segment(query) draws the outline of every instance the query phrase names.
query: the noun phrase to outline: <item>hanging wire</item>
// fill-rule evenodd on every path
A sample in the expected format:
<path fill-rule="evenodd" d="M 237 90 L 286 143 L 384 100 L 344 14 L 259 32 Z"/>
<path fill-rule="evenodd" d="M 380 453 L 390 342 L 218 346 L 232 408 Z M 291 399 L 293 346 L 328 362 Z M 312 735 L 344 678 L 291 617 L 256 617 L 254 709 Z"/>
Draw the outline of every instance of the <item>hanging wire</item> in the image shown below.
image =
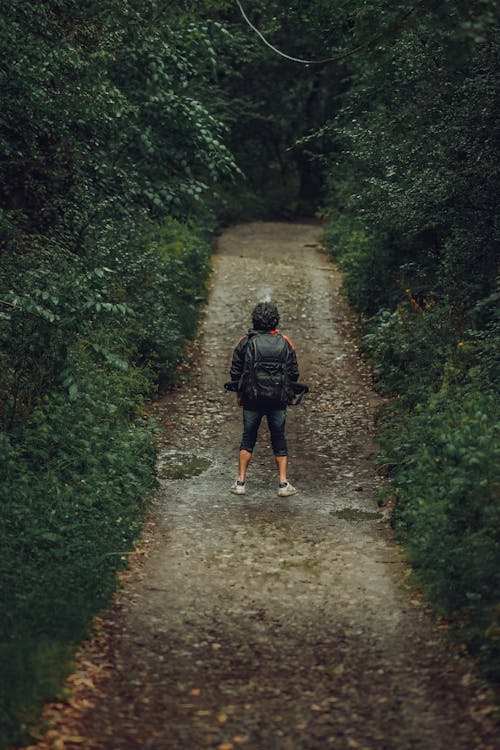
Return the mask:
<path fill-rule="evenodd" d="M 295 57 L 287 54 L 276 47 L 269 42 L 260 31 L 250 20 L 246 14 L 244 9 L 241 4 L 240 0 L 235 0 L 244 20 L 249 26 L 269 48 L 279 55 L 291 61 L 307 65 L 322 64 L 339 61 L 375 43 L 387 35 L 390 32 L 384 31 L 367 42 L 359 45 L 345 52 L 332 57 L 315 60 L 311 60 Z M 403 22 L 417 10 L 417 7 L 412 7 L 393 28 L 398 28 Z"/>

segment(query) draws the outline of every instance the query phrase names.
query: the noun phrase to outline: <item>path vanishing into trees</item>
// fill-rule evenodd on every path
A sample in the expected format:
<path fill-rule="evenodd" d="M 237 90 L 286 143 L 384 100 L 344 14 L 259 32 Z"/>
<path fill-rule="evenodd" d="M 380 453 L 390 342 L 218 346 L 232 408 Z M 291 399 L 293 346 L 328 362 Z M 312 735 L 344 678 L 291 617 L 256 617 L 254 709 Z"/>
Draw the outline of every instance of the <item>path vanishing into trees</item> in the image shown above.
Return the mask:
<path fill-rule="evenodd" d="M 371 388 L 369 373 L 357 355 L 354 322 L 339 291 L 340 276 L 320 248 L 321 227 L 314 223 L 251 223 L 224 231 L 215 256 L 210 299 L 189 380 L 159 404 L 161 482 L 140 554 L 136 555 L 115 606 L 101 619 L 97 636 L 84 648 L 72 684 L 73 698 L 52 708 L 53 734 L 37 747 L 165 750 L 217 748 L 224 750 L 350 750 L 494 750 L 495 739 L 487 718 L 490 698 L 475 675 L 471 662 L 443 640 L 444 627 L 431 615 L 418 593 L 408 584 L 408 570 L 377 500 L 380 482 L 373 465 L 373 413 L 379 399 Z M 266 429 L 263 424 L 244 498 L 227 491 L 235 475 L 241 416 L 233 396 L 223 391 L 233 346 L 247 327 L 254 303 L 267 297 L 278 303 L 282 329 L 296 344 L 301 375 L 312 391 L 299 407 L 289 409 L 290 479 L 300 492 L 289 499 L 277 498 L 275 470 Z"/>

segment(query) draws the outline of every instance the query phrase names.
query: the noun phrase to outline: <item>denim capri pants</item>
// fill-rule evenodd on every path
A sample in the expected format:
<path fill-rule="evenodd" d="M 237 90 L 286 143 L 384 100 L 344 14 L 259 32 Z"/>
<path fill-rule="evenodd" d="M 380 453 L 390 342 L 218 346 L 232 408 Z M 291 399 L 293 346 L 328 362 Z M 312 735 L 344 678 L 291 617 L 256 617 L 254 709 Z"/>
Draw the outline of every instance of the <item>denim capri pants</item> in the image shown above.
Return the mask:
<path fill-rule="evenodd" d="M 267 409 L 255 410 L 243 409 L 243 434 L 240 446 L 240 450 L 245 450 L 252 453 L 256 442 L 259 428 L 264 414 L 267 418 L 267 421 L 270 433 L 273 452 L 275 456 L 288 456 L 285 434 L 286 413 L 286 409 Z"/>

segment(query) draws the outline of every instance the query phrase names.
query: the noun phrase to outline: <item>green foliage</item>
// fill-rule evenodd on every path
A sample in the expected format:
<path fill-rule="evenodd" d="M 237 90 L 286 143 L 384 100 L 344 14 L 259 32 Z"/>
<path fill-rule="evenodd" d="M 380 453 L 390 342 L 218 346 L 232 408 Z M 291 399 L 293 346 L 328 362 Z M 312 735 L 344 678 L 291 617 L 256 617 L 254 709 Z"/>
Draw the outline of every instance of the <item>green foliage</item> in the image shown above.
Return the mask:
<path fill-rule="evenodd" d="M 395 502 L 394 524 L 408 550 L 420 580 L 440 610 L 450 617 L 473 652 L 482 655 L 486 671 L 496 679 L 500 673 L 500 644 L 493 624 L 499 601 L 500 539 L 500 515 L 498 463 L 500 423 L 497 404 L 499 333 L 492 307 L 494 299 L 479 305 L 475 316 L 469 317 L 468 326 L 447 306 L 432 305 L 422 309 L 412 300 L 393 311 L 382 309 L 369 323 L 362 347 L 372 363 L 380 391 L 394 397 L 379 413 L 380 461 L 390 477 L 390 492 Z"/>
<path fill-rule="evenodd" d="M 500 673 L 500 646 L 495 620 L 499 600 L 500 540 L 500 506 L 498 492 L 499 419 L 497 406 L 499 333 L 495 296 L 490 299 L 482 301 L 469 316 L 457 316 L 456 310 L 446 305 L 431 304 L 421 308 L 412 296 L 394 310 L 382 309 L 368 321 L 362 347 L 372 363 L 379 390 L 394 397 L 381 411 L 378 418 L 380 431 L 380 462 L 391 480 L 387 490 L 394 502 L 394 523 L 422 583 L 438 608 L 452 620 L 460 638 L 466 641 L 473 652 L 481 656 L 486 670 L 496 680 Z"/>
<path fill-rule="evenodd" d="M 171 384 L 175 378 L 175 367 L 183 356 L 182 342 L 195 336 L 198 324 L 200 304 L 205 298 L 205 285 L 210 269 L 209 264 L 211 245 L 206 237 L 171 219 L 151 235 L 149 252 L 141 257 L 142 268 L 146 271 L 146 277 L 134 278 L 133 287 L 141 291 L 140 296 L 136 296 L 133 306 L 138 318 L 148 321 L 142 331 L 137 346 L 141 359 L 149 362 L 154 369 L 161 388 Z"/>
<path fill-rule="evenodd" d="M 397 501 L 393 520 L 407 548 L 420 580 L 440 609 L 461 626 L 462 634 L 473 651 L 483 656 L 486 669 L 493 676 L 500 674 L 500 639 L 493 629 L 495 610 L 499 606 L 500 574 L 500 505 L 498 501 L 499 475 L 499 441 L 500 423 L 496 396 L 492 394 L 482 394 L 469 386 L 456 386 L 444 393 L 438 393 L 409 416 L 400 414 L 387 419 L 381 442 L 385 462 L 392 463 L 391 484 Z"/>
<path fill-rule="evenodd" d="M 221 215 L 224 221 L 254 218 L 289 218 L 299 215 L 314 215 L 322 193 L 322 149 L 325 144 L 307 140 L 309 135 L 323 126 L 325 118 L 332 116 L 336 108 L 335 97 L 345 84 L 338 72 L 321 66 L 309 67 L 285 60 L 265 46 L 243 21 L 235 3 L 229 8 L 222 7 L 217 16 L 230 32 L 218 45 L 218 89 L 216 93 L 216 107 L 228 130 L 227 141 L 244 176 L 235 186 L 222 183 L 223 206 Z M 333 30 L 327 26 L 335 17 L 336 7 L 331 7 L 319 16 L 317 2 L 287 4 L 257 0 L 247 10 L 261 31 L 275 44 L 292 54 L 317 58 L 319 46 L 327 52 L 338 40 Z"/>
<path fill-rule="evenodd" d="M 345 275 L 344 289 L 351 305 L 363 315 L 373 315 L 383 306 L 398 299 L 398 287 L 396 281 L 396 275 L 399 268 L 397 251 L 390 244 L 388 237 L 377 237 L 369 234 L 355 218 L 337 215 L 332 210 L 324 236 L 324 241 L 331 255 L 338 263 Z"/>
<path fill-rule="evenodd" d="M 0 715 L 1 727 L 0 736 L 1 748 L 10 747 L 12 742 L 25 744 L 29 739 L 27 725 L 36 720 L 43 701 L 55 695 L 71 667 L 74 645 L 65 645 L 61 642 L 37 636 L 32 640 L 25 638 L 22 642 L 14 639 L 0 643 L 0 656 L 2 663 L 2 681 L 0 687 L 1 708 Z"/>
<path fill-rule="evenodd" d="M 214 183 L 235 168 L 223 139 L 224 128 L 211 105 L 214 68 L 213 33 L 179 5 L 126 2 L 14 2 L 0 10 L 0 43 L 2 47 L 0 158 L 0 494 L 3 504 L 0 573 L 2 620 L 0 632 L 0 746 L 22 739 L 23 728 L 45 698 L 55 695 L 76 643 L 85 632 L 94 613 L 107 602 L 115 584 L 115 571 L 124 564 L 140 526 L 142 501 L 154 483 L 153 429 L 143 414 L 145 399 L 174 381 L 186 339 L 194 335 L 208 275 L 213 221 L 209 204 Z"/>
<path fill-rule="evenodd" d="M 456 367 L 455 377 L 462 374 L 461 360 L 462 350 L 459 346 L 450 310 L 433 304 L 424 310 L 411 306 L 416 304 L 413 299 L 407 303 L 399 305 L 395 311 L 380 309 L 367 325 L 367 330 L 362 341 L 362 349 L 369 357 L 373 365 L 374 374 L 381 391 L 385 394 L 404 397 L 406 407 L 412 407 L 425 400 L 434 391 L 450 384 L 454 367 Z"/>
<path fill-rule="evenodd" d="M 387 246 L 395 248 L 399 270 L 395 269 L 402 294 L 408 289 L 419 302 L 435 297 L 445 299 L 452 305 L 468 307 L 494 290 L 496 264 L 494 203 L 496 171 L 490 155 L 494 152 L 495 126 L 495 46 L 465 47 L 459 60 L 452 59 L 457 31 L 442 22 L 432 31 L 429 18 L 424 17 L 418 29 L 408 29 L 395 43 L 391 54 L 380 60 L 377 66 L 363 66 L 358 57 L 356 82 L 344 98 L 344 105 L 332 130 L 343 153 L 332 161 L 329 178 L 334 206 L 333 221 L 340 215 L 361 226 L 384 266 Z M 381 304 L 387 307 L 393 304 L 393 287 L 387 284 L 388 296 Z"/>
<path fill-rule="evenodd" d="M 71 402 L 64 393 L 46 394 L 22 427 L 0 435 L 2 450 L 0 456 L 0 495 L 9 500 L 4 504 L 1 537 L 0 583 L 3 612 L 0 639 L 4 667 L 0 686 L 2 720 L 13 730 L 19 720 L 28 718 L 32 701 L 50 697 L 68 663 L 71 648 L 84 634 L 94 612 L 105 604 L 115 585 L 115 570 L 124 565 L 133 539 L 139 531 L 141 502 L 153 482 L 154 453 L 150 426 L 137 412 L 138 396 L 143 389 L 142 378 L 136 373 L 110 370 L 105 362 L 99 363 L 80 345 L 70 352 L 70 360 L 75 359 L 79 396 Z M 62 666 L 57 664 L 64 654 Z M 132 409 L 137 415 L 131 420 Z"/>
<path fill-rule="evenodd" d="M 389 4 L 375 0 L 352 5 L 351 27 L 362 48 L 368 21 L 373 20 L 372 34 L 382 33 L 379 45 L 367 45 L 346 63 L 351 83 L 342 96 L 338 115 L 321 129 L 319 137 L 329 136 L 334 145 L 328 168 L 329 195 L 327 245 L 346 275 L 345 288 L 349 300 L 363 316 L 366 329 L 362 348 L 372 364 L 378 388 L 392 399 L 380 414 L 381 463 L 387 468 L 395 504 L 394 521 L 425 586 L 441 610 L 462 626 L 461 634 L 476 653 L 480 652 L 494 677 L 500 676 L 500 659 L 493 621 L 500 597 L 500 561 L 498 477 L 493 473 L 498 454 L 498 323 L 496 195 L 497 166 L 494 160 L 496 132 L 495 83 L 498 51 L 493 3 L 446 3 L 411 7 L 403 2 Z M 394 32 L 387 38 L 382 30 L 395 23 Z"/>
<path fill-rule="evenodd" d="M 19 741 L 18 724 L 27 721 L 40 701 L 52 696 L 69 662 L 72 648 L 86 631 L 93 613 L 106 603 L 115 585 L 115 571 L 124 564 L 141 522 L 141 503 L 154 481 L 153 429 L 143 414 L 143 399 L 159 384 L 173 383 L 185 340 L 195 333 L 209 267 L 210 244 L 207 235 L 170 219 L 145 240 L 129 237 L 116 256 L 103 242 L 102 251 L 106 264 L 68 278 L 62 271 L 36 275 L 36 287 L 29 295 L 30 274 L 19 282 L 25 291 L 11 291 L 0 326 L 3 342 L 4 432 L 0 431 L 0 495 L 5 499 L 1 537 L 3 554 L 0 563 L 1 598 L 4 605 L 0 645 L 5 667 L 0 682 L 0 711 L 10 737 Z"/>
<path fill-rule="evenodd" d="M 233 162 L 221 139 L 223 129 L 206 104 L 211 96 L 206 73 L 214 54 L 207 29 L 172 11 L 133 1 L 79 4 L 68 0 L 55 7 L 48 0 L 34 4 L 16 1 L 2 8 L 1 40 L 5 63 L 2 79 L 2 122 L 0 126 L 0 149 L 5 158 L 0 168 L 3 220 L 32 232 L 50 231 L 50 235 L 74 252 L 84 253 L 86 234 L 100 220 L 134 218 L 143 210 L 157 217 L 169 213 L 183 218 L 193 211 L 214 180 L 232 170 Z"/>

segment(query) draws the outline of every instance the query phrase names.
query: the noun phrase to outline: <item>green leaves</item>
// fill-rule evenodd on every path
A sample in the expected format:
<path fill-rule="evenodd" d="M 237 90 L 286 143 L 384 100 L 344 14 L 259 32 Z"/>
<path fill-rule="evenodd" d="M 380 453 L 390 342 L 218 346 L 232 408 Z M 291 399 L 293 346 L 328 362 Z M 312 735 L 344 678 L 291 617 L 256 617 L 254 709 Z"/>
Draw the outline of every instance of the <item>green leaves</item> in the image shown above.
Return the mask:
<path fill-rule="evenodd" d="M 102 356 L 106 362 L 110 364 L 114 367 L 123 372 L 127 372 L 129 368 L 128 362 L 124 359 L 117 355 L 112 351 L 95 343 L 91 345 L 93 351 Z"/>
<path fill-rule="evenodd" d="M 235 165 L 223 141 L 224 129 L 214 112 L 212 91 L 215 51 L 209 27 L 170 3 L 155 6 L 133 2 L 86 3 L 12 0 L 0 9 L 0 44 L 2 48 L 0 143 L 0 494 L 3 500 L 0 573 L 2 596 L 0 707 L 0 743 L 20 742 L 19 729 L 35 703 L 53 694 L 54 659 L 68 656 L 67 646 L 82 636 L 93 613 L 105 604 L 115 584 L 115 569 L 124 562 L 115 550 L 128 550 L 141 524 L 140 505 L 154 481 L 153 435 L 144 415 L 144 400 L 156 387 L 174 382 L 186 337 L 194 334 L 209 267 L 211 212 L 207 205 L 214 182 L 230 174 Z M 193 229 L 194 216 L 204 229 Z M 168 219 L 173 212 L 183 223 Z"/>
<path fill-rule="evenodd" d="M 337 149 L 329 164 L 330 218 L 326 240 L 346 275 L 345 290 L 350 301 L 363 314 L 366 327 L 362 346 L 372 365 L 379 390 L 393 398 L 379 413 L 381 464 L 388 470 L 395 505 L 394 521 L 425 586 L 443 612 L 460 624 L 463 637 L 474 651 L 482 650 L 494 675 L 500 674 L 498 640 L 486 638 L 500 584 L 498 476 L 494 467 L 498 464 L 498 312 L 494 312 L 497 278 L 495 208 L 492 202 L 498 171 L 491 155 L 495 152 L 495 97 L 493 84 L 498 49 L 493 37 L 498 23 L 492 19 L 493 4 L 487 0 L 483 3 L 445 3 L 423 6 L 376 49 L 362 49 L 345 63 L 350 72 L 349 87 L 342 95 L 340 114 L 325 126 Z M 406 10 L 406 3 L 387 4 L 374 1 L 353 6 L 353 28 L 365 29 L 370 15 L 378 28 Z"/>

